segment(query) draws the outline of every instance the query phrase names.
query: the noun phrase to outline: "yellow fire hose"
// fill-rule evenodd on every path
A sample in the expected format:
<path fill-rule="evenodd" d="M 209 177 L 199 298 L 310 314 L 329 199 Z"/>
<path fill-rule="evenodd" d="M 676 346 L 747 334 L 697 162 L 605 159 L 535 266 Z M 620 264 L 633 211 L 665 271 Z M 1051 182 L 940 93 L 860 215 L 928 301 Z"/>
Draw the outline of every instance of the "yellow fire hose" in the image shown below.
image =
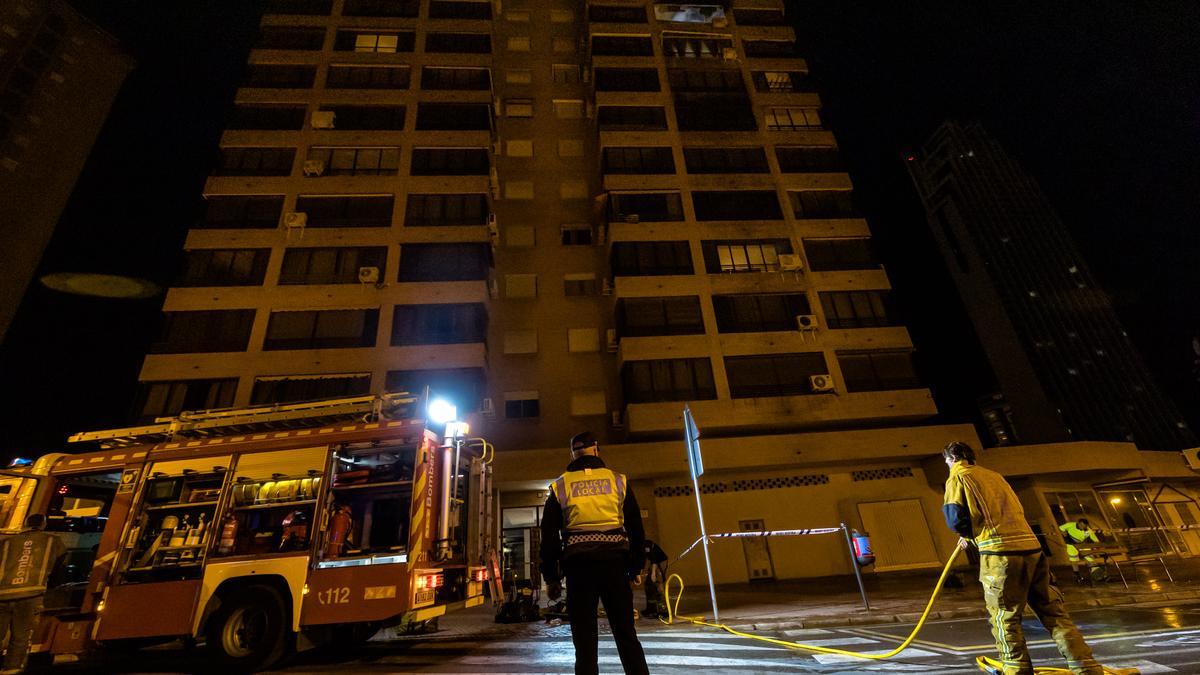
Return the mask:
<path fill-rule="evenodd" d="M 919 619 L 912 631 L 895 649 L 882 654 L 872 654 L 793 642 L 757 635 L 737 630 L 726 625 L 706 621 L 703 617 L 691 617 L 678 615 L 678 607 L 684 588 L 683 579 L 677 574 L 670 575 L 664 587 L 668 618 L 663 622 L 671 626 L 677 619 L 697 625 L 719 629 L 736 636 L 755 640 L 793 649 L 880 661 L 887 660 L 897 656 L 911 645 L 925 624 L 940 593 L 953 565 L 962 550 L 956 547 L 949 558 Z M 1003 665 L 998 660 L 985 656 L 978 656 L 976 662 L 982 671 L 993 673 L 1004 673 Z M 1064 668 L 1043 666 L 1034 668 L 1035 675 L 1071 675 L 1071 671 Z M 1105 675 L 1135 675 L 1138 671 L 1134 669 L 1115 670 L 1104 668 Z M 678 591 L 672 600 L 671 590 L 673 581 L 678 583 Z"/>

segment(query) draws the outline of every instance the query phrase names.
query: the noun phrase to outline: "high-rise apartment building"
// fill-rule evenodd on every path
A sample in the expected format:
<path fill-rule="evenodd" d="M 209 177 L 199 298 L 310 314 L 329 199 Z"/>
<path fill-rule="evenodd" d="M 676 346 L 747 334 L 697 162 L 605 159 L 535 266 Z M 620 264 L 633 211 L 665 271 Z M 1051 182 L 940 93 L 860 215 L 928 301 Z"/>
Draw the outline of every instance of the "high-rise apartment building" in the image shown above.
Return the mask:
<path fill-rule="evenodd" d="M 696 527 L 680 433 L 683 404 L 688 401 L 706 438 L 710 530 L 849 524 L 912 534 L 912 546 L 889 548 L 893 569 L 934 565 L 954 541 L 929 525 L 939 510 L 939 494 L 925 481 L 920 462 L 971 427 L 929 425 L 937 410 L 912 368 L 912 348 L 846 175 L 782 3 L 776 0 L 680 4 L 639 1 L 517 0 L 271 0 L 205 194 L 208 215 L 188 235 L 185 271 L 166 299 L 163 334 L 143 366 L 143 418 L 193 409 L 431 387 L 475 414 L 478 429 L 497 445 L 509 562 L 522 570 L 547 483 L 566 465 L 568 436 L 587 428 L 598 434 L 613 465 L 631 476 L 651 531 L 669 551 L 683 550 Z M 718 567 L 720 579 L 848 573 L 844 541 L 827 540 L 801 557 L 785 541 L 773 557 L 761 541 Z"/>
<path fill-rule="evenodd" d="M 908 167 L 926 208 L 929 223 L 1008 406 L 1003 434 L 1010 442 L 1039 443 L 1069 440 L 1134 441 L 1141 449 L 1174 450 L 1196 446 L 1196 439 L 1171 401 L 1159 389 L 1121 325 L 1107 295 L 1096 283 L 1065 227 L 1038 185 L 980 125 L 946 122 L 919 152 L 908 157 Z"/>
<path fill-rule="evenodd" d="M 0 342 L 15 314 L 119 88 L 134 63 L 121 49 L 116 41 L 60 0 L 9 0 L 0 4 Z"/>

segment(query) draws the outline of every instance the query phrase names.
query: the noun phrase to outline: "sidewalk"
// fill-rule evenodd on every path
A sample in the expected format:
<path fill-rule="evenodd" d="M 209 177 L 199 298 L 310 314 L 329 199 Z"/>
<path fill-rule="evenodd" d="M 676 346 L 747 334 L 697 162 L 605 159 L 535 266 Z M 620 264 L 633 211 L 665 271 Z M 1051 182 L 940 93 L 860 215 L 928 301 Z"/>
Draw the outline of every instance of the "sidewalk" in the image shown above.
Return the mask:
<path fill-rule="evenodd" d="M 866 611 L 853 576 L 723 585 L 717 586 L 717 601 L 723 623 L 741 630 L 775 631 L 817 627 L 916 622 L 927 603 L 938 573 L 931 571 L 919 573 L 865 574 L 864 580 L 871 609 Z M 1140 565 L 1136 567 L 1136 582 L 1132 566 L 1122 566 L 1130 588 L 1125 588 L 1111 566 L 1112 580 L 1096 587 L 1080 586 L 1071 579 L 1069 568 L 1054 570 L 1070 608 L 1176 603 L 1200 601 L 1200 560 L 1181 560 L 1168 560 L 1175 583 L 1168 581 L 1161 566 Z M 964 618 L 986 616 L 977 569 L 964 569 L 957 574 L 964 583 L 962 588 L 945 587 L 935 604 L 929 619 Z M 685 615 L 712 614 L 707 586 L 697 579 L 689 581 L 678 609 Z"/>

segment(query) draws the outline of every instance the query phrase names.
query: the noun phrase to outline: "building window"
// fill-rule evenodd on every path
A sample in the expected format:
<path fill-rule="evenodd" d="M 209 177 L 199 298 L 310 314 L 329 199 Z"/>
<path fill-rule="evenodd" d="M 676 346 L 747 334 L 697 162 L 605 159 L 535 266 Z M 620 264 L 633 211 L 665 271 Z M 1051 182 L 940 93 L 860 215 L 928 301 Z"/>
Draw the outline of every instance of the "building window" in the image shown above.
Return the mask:
<path fill-rule="evenodd" d="M 285 65 L 253 63 L 248 65 L 246 74 L 242 83 L 244 87 L 263 88 L 312 88 L 316 74 L 316 67 L 303 65 Z"/>
<path fill-rule="evenodd" d="M 595 91 L 616 92 L 655 92 L 660 91 L 660 86 L 657 69 L 651 68 L 596 68 L 594 72 Z"/>
<path fill-rule="evenodd" d="M 406 370 L 389 371 L 386 376 L 385 390 L 389 392 L 406 392 L 417 395 L 422 395 L 427 387 L 433 395 L 453 401 L 461 411 L 469 411 L 478 409 L 482 399 L 487 394 L 485 371 L 481 368 L 449 368 L 443 369 Z"/>
<path fill-rule="evenodd" d="M 504 104 L 505 116 L 519 118 L 525 118 L 532 117 L 534 113 L 534 104 L 533 99 L 505 99 Z"/>
<path fill-rule="evenodd" d="M 492 118 L 491 107 L 487 104 L 465 103 L 418 103 L 416 130 L 480 130 L 487 131 L 491 129 Z"/>
<path fill-rule="evenodd" d="M 911 350 L 890 350 L 886 351 L 836 352 L 847 392 L 856 392 L 896 390 L 921 388 L 921 384 L 914 370 Z"/>
<path fill-rule="evenodd" d="M 490 72 L 487 68 L 462 68 L 426 66 L 421 69 L 421 89 L 426 90 L 456 90 L 487 91 L 491 89 Z"/>
<path fill-rule="evenodd" d="M 346 309 L 341 310 L 289 311 L 275 311 L 271 313 L 263 347 L 263 351 L 311 349 L 371 347 L 375 346 L 379 314 L 379 309 Z"/>
<path fill-rule="evenodd" d="M 405 221 L 405 227 L 444 226 L 478 226 L 486 224 L 489 212 L 487 196 L 483 194 L 410 194 L 407 199 Z"/>
<path fill-rule="evenodd" d="M 150 354 L 167 354 L 246 351 L 255 314 L 255 309 L 236 310 L 172 311 L 165 312 L 158 340 L 150 346 Z"/>
<path fill-rule="evenodd" d="M 491 5 L 487 2 L 470 2 L 463 0 L 431 0 L 429 7 L 429 18 L 436 19 L 453 19 L 488 20 L 492 19 Z"/>
<path fill-rule="evenodd" d="M 696 36 L 663 37 L 663 52 L 666 57 L 680 59 L 724 59 L 725 49 L 733 49 L 733 43 L 731 39 L 714 37 Z"/>
<path fill-rule="evenodd" d="M 692 197 L 696 218 L 700 221 L 725 220 L 778 220 L 783 218 L 777 193 L 771 190 L 757 191 L 692 191 Z"/>
<path fill-rule="evenodd" d="M 291 174 L 296 152 L 295 148 L 229 147 L 222 147 L 220 151 L 218 162 L 213 174 L 217 176 L 287 176 Z"/>
<path fill-rule="evenodd" d="M 550 12 L 551 23 L 573 23 L 575 19 L 575 13 L 569 9 L 552 9 Z"/>
<path fill-rule="evenodd" d="M 684 220 L 681 196 L 678 192 L 638 193 L 620 193 L 609 193 L 609 217 L 610 221 L 643 222 L 671 222 Z"/>
<path fill-rule="evenodd" d="M 193 249 L 185 252 L 185 263 L 183 272 L 175 285 L 181 287 L 230 286 L 255 286 L 262 285 L 265 279 L 266 268 L 271 249 Z"/>
<path fill-rule="evenodd" d="M 650 36 L 609 35 L 597 35 L 592 38 L 591 49 L 592 54 L 596 56 L 654 56 L 653 43 Z"/>
<path fill-rule="evenodd" d="M 351 30 L 339 30 L 336 35 L 334 47 L 335 51 L 350 51 L 364 53 L 402 53 L 413 52 L 415 47 L 415 33 L 411 31 L 393 32 L 386 32 Z"/>
<path fill-rule="evenodd" d="M 331 12 L 332 0 L 266 0 L 263 4 L 263 14 L 296 15 L 327 15 Z"/>
<path fill-rule="evenodd" d="M 821 120 L 818 108 L 784 107 L 771 107 L 766 110 L 766 126 L 768 130 L 776 131 L 781 130 L 798 130 L 817 129 L 821 128 Z"/>
<path fill-rule="evenodd" d="M 677 128 L 681 131 L 757 131 L 757 123 L 752 105 L 748 95 L 744 92 L 689 93 L 685 92 L 676 92 L 673 96 Z"/>
<path fill-rule="evenodd" d="M 410 87 L 410 66 L 398 66 L 384 65 L 376 66 L 354 65 L 339 65 L 335 64 L 328 67 L 325 87 L 329 89 L 395 89 L 404 90 Z"/>
<path fill-rule="evenodd" d="M 532 84 L 532 71 L 529 69 L 523 69 L 509 68 L 505 70 L 505 82 L 508 84 Z"/>
<path fill-rule="evenodd" d="M 712 297 L 719 333 L 730 333 L 796 331 L 798 326 L 796 316 L 812 314 L 807 295 L 800 293 L 792 294 L 768 294 L 716 295 Z"/>
<path fill-rule="evenodd" d="M 370 130 L 393 131 L 399 131 L 404 129 L 406 117 L 406 106 L 396 106 L 372 105 L 368 106 L 346 105 L 326 105 L 320 107 L 321 111 L 334 113 L 334 129 L 346 131 Z"/>
<path fill-rule="evenodd" d="M 425 51 L 429 53 L 491 53 L 491 34 L 479 33 L 431 33 L 426 33 Z"/>
<path fill-rule="evenodd" d="M 392 17 L 415 18 L 419 15 L 420 0 L 346 0 L 341 13 L 345 16 Z"/>
<path fill-rule="evenodd" d="M 271 377 L 256 377 L 251 397 L 251 405 L 279 403 L 290 403 L 366 395 L 370 393 L 371 374 L 367 373 L 329 374 L 309 376 Z"/>
<path fill-rule="evenodd" d="M 540 401 L 537 391 L 523 391 L 521 392 L 505 392 L 505 418 L 510 419 L 519 419 L 536 418 L 540 416 Z"/>
<path fill-rule="evenodd" d="M 684 147 L 684 156 L 687 173 L 698 174 L 751 173 L 769 173 L 769 167 L 764 149 L 760 147 L 700 147 L 688 148 Z"/>
<path fill-rule="evenodd" d="M 624 298 L 617 303 L 617 326 L 619 334 L 623 337 L 665 336 L 703 334 L 705 330 L 699 298 L 695 296 L 671 296 L 666 297 Z"/>
<path fill-rule="evenodd" d="M 776 153 L 781 172 L 785 173 L 834 172 L 842 170 L 842 163 L 837 147 L 806 146 L 804 147 L 776 147 Z"/>
<path fill-rule="evenodd" d="M 593 231 L 591 225 L 587 223 L 570 223 L 561 225 L 560 232 L 562 245 L 571 246 L 590 246 L 593 242 Z"/>
<path fill-rule="evenodd" d="M 507 39 L 507 44 L 506 46 L 508 51 L 528 52 L 531 48 L 531 38 L 527 36 L 512 36 Z"/>
<path fill-rule="evenodd" d="M 322 161 L 324 165 L 324 175 L 394 175 L 398 173 L 400 149 L 396 147 L 350 147 L 310 146 L 307 157 L 307 161 Z"/>
<path fill-rule="evenodd" d="M 528 299 L 537 297 L 537 274 L 507 274 L 504 276 L 505 282 L 505 297 L 511 299 Z"/>
<path fill-rule="evenodd" d="M 464 243 L 450 243 L 446 244 L 402 244 L 398 281 L 403 282 L 457 281 L 487 280 L 490 257 L 490 247 L 486 244 Z"/>
<path fill-rule="evenodd" d="M 590 297 L 596 295 L 596 277 L 595 273 L 572 273 L 564 275 L 564 295 L 567 297 Z"/>
<path fill-rule="evenodd" d="M 687 241 L 652 241 L 650 242 L 617 242 L 612 245 L 611 264 L 614 276 L 652 276 L 693 274 L 694 270 L 691 258 L 690 246 Z"/>
<path fill-rule="evenodd" d="M 572 64 L 552 64 L 552 81 L 556 84 L 576 84 L 580 83 L 581 79 L 580 67 Z"/>
<path fill-rule="evenodd" d="M 584 102 L 581 100 L 554 100 L 553 105 L 555 116 L 560 119 L 581 119 L 584 115 Z"/>
<path fill-rule="evenodd" d="M 603 174 L 675 174 L 675 164 L 671 147 L 611 147 L 603 149 Z"/>
<path fill-rule="evenodd" d="M 254 47 L 258 49 L 295 50 L 315 51 L 323 48 L 326 31 L 324 27 L 265 26 L 261 26 L 259 37 Z"/>
<path fill-rule="evenodd" d="M 796 45 L 794 41 L 788 40 L 743 40 L 743 48 L 747 57 L 783 58 L 796 56 Z"/>
<path fill-rule="evenodd" d="M 780 26 L 787 25 L 783 11 L 779 9 L 755 8 L 739 8 L 734 11 L 734 17 L 737 24 L 741 26 Z"/>
<path fill-rule="evenodd" d="M 486 341 L 488 317 L 483 303 L 460 303 L 456 304 L 437 304 L 397 305 L 394 312 L 390 345 L 397 346 L 447 344 L 481 343 Z"/>
<path fill-rule="evenodd" d="M 789 191 L 788 195 L 795 218 L 842 218 L 853 217 L 856 213 L 851 190 L 806 190 L 802 191 Z"/>
<path fill-rule="evenodd" d="M 711 24 L 716 19 L 725 19 L 725 8 L 718 4 L 713 3 L 707 4 L 675 4 L 655 3 L 654 10 L 656 20 L 663 22 Z"/>
<path fill-rule="evenodd" d="M 672 91 L 676 93 L 705 93 L 730 92 L 745 93 L 745 86 L 740 70 L 721 70 L 690 68 L 670 68 L 668 72 L 668 80 Z"/>
<path fill-rule="evenodd" d="M 383 280 L 387 256 L 387 247 L 346 247 L 344 248 L 293 248 L 285 250 L 279 281 L 279 285 L 330 284 L 347 284 L 360 283 L 360 269 L 371 267 L 377 269 L 378 280 Z"/>
<path fill-rule="evenodd" d="M 226 125 L 226 129 L 247 130 L 298 130 L 303 127 L 306 109 L 302 106 L 246 105 L 236 105 L 233 110 Z"/>
<path fill-rule="evenodd" d="M 231 196 L 210 196 L 206 199 L 205 214 L 202 220 L 194 225 L 197 229 L 272 229 L 278 226 L 284 202 L 284 196 L 229 195 Z"/>
<path fill-rule="evenodd" d="M 819 294 L 828 327 L 834 329 L 901 326 L 898 306 L 891 291 L 883 290 L 871 290 L 869 291 L 853 291 L 823 292 Z"/>
<path fill-rule="evenodd" d="M 828 375 L 828 369 L 823 352 L 725 357 L 725 366 L 733 399 L 802 395 L 817 393 L 813 391 L 810 378 L 815 375 Z"/>
<path fill-rule="evenodd" d="M 665 108 L 657 106 L 599 106 L 597 119 L 601 131 L 623 131 L 644 130 L 651 131 L 668 129 Z"/>
<path fill-rule="evenodd" d="M 786 239 L 764 240 L 704 241 L 702 247 L 704 254 L 706 270 L 709 274 L 777 271 L 779 267 L 778 254 L 791 254 L 791 242 Z"/>
<path fill-rule="evenodd" d="M 832 271 L 877 269 L 880 265 L 874 253 L 871 239 L 864 237 L 854 238 L 818 239 L 804 239 L 803 244 L 809 266 L 812 271 Z"/>
<path fill-rule="evenodd" d="M 612 23 L 648 23 L 644 7 L 615 6 L 591 5 L 588 9 L 588 18 L 589 22 Z"/>
<path fill-rule="evenodd" d="M 450 175 L 487 175 L 490 165 L 487 148 L 413 148 L 410 175 L 417 176 Z"/>
<path fill-rule="evenodd" d="M 717 398 L 711 363 L 708 358 L 687 358 L 658 360 L 626 361 L 622 368 L 622 382 L 626 403 L 638 403 L 703 400 L 712 400 Z"/>
<path fill-rule="evenodd" d="M 394 205 L 394 197 L 390 195 L 384 196 L 306 196 L 302 195 L 297 198 L 296 211 L 306 214 L 306 226 L 315 228 L 338 227 L 353 228 L 368 227 L 390 227 Z"/>
<path fill-rule="evenodd" d="M 143 382 L 139 393 L 136 416 L 140 422 L 147 423 L 161 417 L 173 417 L 185 411 L 207 410 L 232 407 L 238 382 L 237 378 Z"/>
<path fill-rule="evenodd" d="M 805 90 L 806 74 L 801 72 L 789 71 L 754 71 L 751 76 L 757 92 L 764 93 L 786 93 L 801 92 Z"/>

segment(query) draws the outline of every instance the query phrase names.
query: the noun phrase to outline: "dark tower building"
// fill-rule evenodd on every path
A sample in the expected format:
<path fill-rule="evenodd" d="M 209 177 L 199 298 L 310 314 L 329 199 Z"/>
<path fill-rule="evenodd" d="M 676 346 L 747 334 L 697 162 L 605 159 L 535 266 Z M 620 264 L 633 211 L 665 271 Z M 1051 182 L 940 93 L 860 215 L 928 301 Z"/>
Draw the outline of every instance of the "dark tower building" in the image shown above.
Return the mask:
<path fill-rule="evenodd" d="M 1107 295 L 1094 280 L 1063 223 L 1035 181 L 978 125 L 945 122 L 921 150 L 908 158 L 909 171 L 924 203 L 930 227 L 962 298 L 1010 412 L 1009 442 L 1034 443 L 1079 440 L 1132 441 L 1142 449 L 1175 450 L 1196 445 L 1196 439 L 1171 401 L 1159 390 L 1121 325 Z"/>

